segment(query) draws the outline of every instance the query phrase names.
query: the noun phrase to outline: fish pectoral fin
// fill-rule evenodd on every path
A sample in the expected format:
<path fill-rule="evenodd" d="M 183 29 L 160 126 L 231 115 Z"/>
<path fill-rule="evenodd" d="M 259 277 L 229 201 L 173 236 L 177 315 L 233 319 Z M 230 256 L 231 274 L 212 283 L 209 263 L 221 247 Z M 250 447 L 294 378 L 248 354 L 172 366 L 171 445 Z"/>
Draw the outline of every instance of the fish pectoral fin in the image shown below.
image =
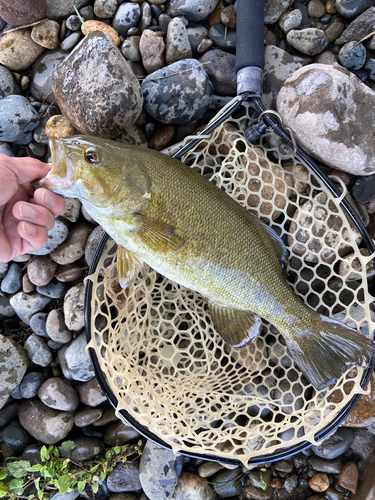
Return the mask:
<path fill-rule="evenodd" d="M 280 262 L 283 272 L 286 272 L 286 268 L 288 263 L 288 251 L 282 240 L 274 230 L 269 226 L 263 222 L 258 219 L 257 220 L 263 227 L 266 231 L 271 244 Z"/>
<path fill-rule="evenodd" d="M 262 324 L 261 318 L 250 311 L 237 310 L 209 302 L 208 305 L 215 328 L 220 335 L 227 344 L 233 347 L 242 347 L 248 343 L 255 340 L 258 336 L 261 330 Z"/>
<path fill-rule="evenodd" d="M 144 270 L 143 261 L 134 254 L 122 246 L 118 246 L 117 251 L 117 266 L 118 278 L 120 286 L 125 290 L 130 284 L 134 282 L 140 272 Z"/>
<path fill-rule="evenodd" d="M 161 252 L 170 251 L 176 251 L 183 247 L 186 241 L 176 234 L 176 229 L 170 225 L 152 218 L 150 218 L 141 214 L 136 214 L 138 225 L 138 234 L 143 240 L 152 250 Z"/>

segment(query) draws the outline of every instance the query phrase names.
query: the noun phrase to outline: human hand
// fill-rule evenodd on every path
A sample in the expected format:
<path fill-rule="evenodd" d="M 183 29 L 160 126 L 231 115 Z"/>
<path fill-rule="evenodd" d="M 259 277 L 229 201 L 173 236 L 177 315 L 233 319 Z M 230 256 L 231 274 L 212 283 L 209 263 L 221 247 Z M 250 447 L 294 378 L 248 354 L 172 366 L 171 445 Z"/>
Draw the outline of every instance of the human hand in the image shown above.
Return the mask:
<path fill-rule="evenodd" d="M 30 182 L 43 178 L 49 171 L 51 166 L 33 158 L 23 158 L 9 157 L 0 153 L 0 262 L 8 262 L 17 256 L 42 247 L 47 241 L 48 233 L 54 226 L 55 217 L 62 213 L 65 207 L 65 201 L 62 196 L 55 194 L 44 188 L 34 189 Z"/>

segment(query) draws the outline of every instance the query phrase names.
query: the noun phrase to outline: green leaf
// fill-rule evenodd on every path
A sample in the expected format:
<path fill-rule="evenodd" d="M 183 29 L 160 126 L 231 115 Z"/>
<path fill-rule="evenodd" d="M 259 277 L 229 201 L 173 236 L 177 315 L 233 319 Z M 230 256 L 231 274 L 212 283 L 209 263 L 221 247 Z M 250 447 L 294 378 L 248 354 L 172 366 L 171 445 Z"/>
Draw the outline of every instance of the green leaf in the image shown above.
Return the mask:
<path fill-rule="evenodd" d="M 100 478 L 103 482 L 104 481 L 106 477 L 106 474 L 103 470 L 100 474 Z"/>
<path fill-rule="evenodd" d="M 7 464 L 7 468 L 10 474 L 14 476 L 16 478 L 21 478 L 27 474 L 28 470 L 31 466 L 30 462 L 26 460 L 18 460 L 20 461 L 11 462 Z"/>
<path fill-rule="evenodd" d="M 112 450 L 108 450 L 105 454 L 105 458 L 108 459 L 110 458 L 112 454 L 111 451 Z"/>
<path fill-rule="evenodd" d="M 41 460 L 44 462 L 50 459 L 50 454 L 46 447 L 47 446 L 42 446 L 40 453 Z"/>
<path fill-rule="evenodd" d="M 119 446 L 115 446 L 113 449 L 114 453 L 116 454 L 120 454 L 121 452 L 121 447 Z"/>
<path fill-rule="evenodd" d="M 3 473 L 5 474 L 0 474 L 0 481 L 6 478 L 8 474 L 9 473 Z"/>
<path fill-rule="evenodd" d="M 60 454 L 58 448 L 55 446 L 52 445 L 49 447 L 49 451 L 53 454 L 54 457 L 59 458 L 60 456 Z"/>
<path fill-rule="evenodd" d="M 16 478 L 14 479 L 13 479 L 8 483 L 8 487 L 10 491 L 17 495 L 22 495 L 24 491 L 24 489 L 23 487 L 24 483 L 22 479 L 20 478 Z"/>
<path fill-rule="evenodd" d="M 99 483 L 97 482 L 93 482 L 95 483 L 91 483 L 93 484 L 91 485 L 93 493 L 95 494 L 97 493 L 99 488 Z"/>
<path fill-rule="evenodd" d="M 140 439 L 137 443 L 137 444 L 139 447 L 142 446 L 142 440 Z"/>
<path fill-rule="evenodd" d="M 74 441 L 66 441 L 62 443 L 62 446 L 64 450 L 70 450 L 74 445 Z"/>
<path fill-rule="evenodd" d="M 2 498 L 6 496 L 7 494 L 8 493 L 4 490 L 0 489 L 0 498 Z"/>
<path fill-rule="evenodd" d="M 96 464 L 98 465 L 93 466 L 90 470 L 92 473 L 94 472 L 99 468 L 100 464 Z"/>
<path fill-rule="evenodd" d="M 69 489 L 70 491 L 71 480 L 70 476 L 66 474 L 60 477 L 57 482 L 58 484 L 59 492 L 62 494 L 68 492 Z"/>
<path fill-rule="evenodd" d="M 86 481 L 79 481 L 77 485 L 78 490 L 80 494 L 82 493 L 86 485 Z"/>
<path fill-rule="evenodd" d="M 29 467 L 28 471 L 31 472 L 37 472 L 41 470 L 44 466 L 41 464 L 36 464 L 34 465 L 30 467 Z"/>

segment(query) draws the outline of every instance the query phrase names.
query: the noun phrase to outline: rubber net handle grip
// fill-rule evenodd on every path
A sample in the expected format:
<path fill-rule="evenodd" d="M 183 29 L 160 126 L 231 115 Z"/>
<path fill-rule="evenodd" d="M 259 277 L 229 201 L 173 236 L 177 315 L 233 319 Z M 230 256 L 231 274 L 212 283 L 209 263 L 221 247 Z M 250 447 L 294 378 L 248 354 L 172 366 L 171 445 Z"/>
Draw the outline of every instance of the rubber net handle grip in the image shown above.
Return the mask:
<path fill-rule="evenodd" d="M 237 0 L 236 43 L 236 59 L 235 68 L 236 72 L 245 67 L 253 67 L 264 68 L 264 0 Z"/>

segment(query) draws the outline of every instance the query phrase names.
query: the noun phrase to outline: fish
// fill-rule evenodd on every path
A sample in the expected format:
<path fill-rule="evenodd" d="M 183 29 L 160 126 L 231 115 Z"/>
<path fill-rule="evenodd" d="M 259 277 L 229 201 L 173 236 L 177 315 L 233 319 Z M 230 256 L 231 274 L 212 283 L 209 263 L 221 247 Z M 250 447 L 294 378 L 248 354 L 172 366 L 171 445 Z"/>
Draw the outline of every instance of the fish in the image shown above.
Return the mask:
<path fill-rule="evenodd" d="M 38 182 L 38 187 L 44 187 L 66 197 L 78 198 L 91 217 L 96 220 L 117 244 L 117 265 L 120 284 L 126 288 L 136 279 L 146 264 L 162 275 L 183 286 L 200 293 L 206 300 L 214 327 L 226 343 L 235 348 L 255 340 L 261 331 L 262 318 L 276 327 L 284 339 L 291 357 L 302 372 L 318 391 L 334 383 L 353 365 L 366 366 L 374 350 L 374 341 L 335 319 L 320 314 L 303 303 L 286 281 L 283 270 L 288 260 L 288 251 L 276 232 L 197 172 L 183 163 L 159 152 L 91 136 L 78 135 L 50 140 L 52 163 L 50 172 Z"/>

